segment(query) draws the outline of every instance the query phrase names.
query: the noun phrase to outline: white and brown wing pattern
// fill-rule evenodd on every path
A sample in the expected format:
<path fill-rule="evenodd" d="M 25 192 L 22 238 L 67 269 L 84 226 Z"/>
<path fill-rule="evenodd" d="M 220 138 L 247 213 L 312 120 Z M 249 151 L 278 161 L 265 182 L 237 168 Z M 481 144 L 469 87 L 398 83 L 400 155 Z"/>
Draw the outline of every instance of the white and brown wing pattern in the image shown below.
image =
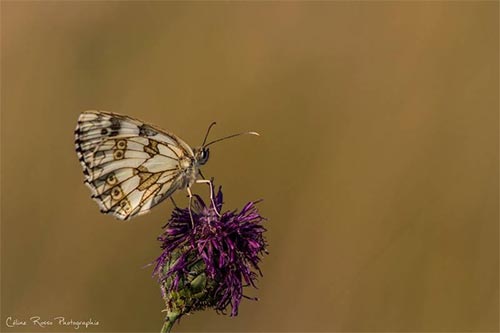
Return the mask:
<path fill-rule="evenodd" d="M 85 182 L 92 191 L 92 197 L 99 205 L 102 212 L 124 220 L 134 216 L 146 213 L 154 206 L 171 195 L 176 190 L 186 185 L 186 172 L 192 168 L 193 152 L 189 146 L 174 135 L 136 119 L 121 115 L 102 111 L 85 111 L 79 116 L 78 123 L 75 133 L 75 144 L 77 153 L 85 175 Z"/>

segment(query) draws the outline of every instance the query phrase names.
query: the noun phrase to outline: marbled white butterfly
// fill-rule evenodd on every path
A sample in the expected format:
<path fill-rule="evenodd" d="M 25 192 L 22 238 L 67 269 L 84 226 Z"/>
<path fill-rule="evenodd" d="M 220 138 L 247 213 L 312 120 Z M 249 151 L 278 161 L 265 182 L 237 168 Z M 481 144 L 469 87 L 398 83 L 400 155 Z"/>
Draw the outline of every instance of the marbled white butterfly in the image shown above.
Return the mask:
<path fill-rule="evenodd" d="M 239 133 L 206 143 L 209 132 L 214 123 L 209 126 L 202 147 L 192 148 L 177 136 L 157 127 L 127 116 L 103 111 L 85 111 L 79 117 L 75 133 L 75 144 L 78 157 L 82 165 L 86 184 L 92 190 L 92 197 L 99 205 L 101 212 L 112 215 L 122 220 L 146 213 L 154 206 L 172 195 L 176 190 L 186 188 L 191 202 L 192 194 L 190 188 L 194 183 L 207 183 L 211 186 L 211 182 L 203 178 L 199 167 L 208 161 L 209 155 L 208 146 L 216 142 L 242 134 L 259 135 L 254 132 Z M 210 188 L 211 196 L 214 191 Z"/>

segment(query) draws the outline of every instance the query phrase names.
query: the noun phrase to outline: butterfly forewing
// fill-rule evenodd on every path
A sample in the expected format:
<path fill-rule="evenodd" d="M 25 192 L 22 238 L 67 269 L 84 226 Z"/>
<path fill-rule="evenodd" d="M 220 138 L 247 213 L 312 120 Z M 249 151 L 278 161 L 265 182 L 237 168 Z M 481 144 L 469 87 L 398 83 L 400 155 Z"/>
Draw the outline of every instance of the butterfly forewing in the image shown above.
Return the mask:
<path fill-rule="evenodd" d="M 187 144 L 174 135 L 165 131 L 136 119 L 117 114 L 99 111 L 86 111 L 80 115 L 75 133 L 75 144 L 77 153 L 84 170 L 85 182 L 92 191 L 92 196 L 98 203 L 102 212 L 113 215 L 122 220 L 148 212 L 151 208 L 169 196 L 184 183 L 182 170 L 179 160 L 186 159 L 193 160 L 193 151 Z"/>

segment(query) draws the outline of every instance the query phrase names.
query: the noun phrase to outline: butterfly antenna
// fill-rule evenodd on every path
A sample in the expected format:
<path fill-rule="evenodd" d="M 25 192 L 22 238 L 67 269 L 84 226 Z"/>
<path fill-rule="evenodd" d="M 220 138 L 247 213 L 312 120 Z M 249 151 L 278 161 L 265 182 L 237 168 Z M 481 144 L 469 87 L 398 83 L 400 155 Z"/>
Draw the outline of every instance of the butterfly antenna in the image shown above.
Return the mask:
<path fill-rule="evenodd" d="M 241 132 L 243 133 L 239 133 L 231 135 L 212 141 L 205 145 L 203 145 L 203 147 L 207 147 L 212 144 L 217 142 L 221 141 L 238 136 L 243 135 L 249 134 L 250 135 L 260 136 L 260 134 L 256 132 Z"/>
<path fill-rule="evenodd" d="M 213 126 L 216 125 L 216 122 L 212 122 L 209 126 L 208 128 L 203 142 L 202 147 L 205 146 L 205 143 L 208 137 L 210 131 Z"/>

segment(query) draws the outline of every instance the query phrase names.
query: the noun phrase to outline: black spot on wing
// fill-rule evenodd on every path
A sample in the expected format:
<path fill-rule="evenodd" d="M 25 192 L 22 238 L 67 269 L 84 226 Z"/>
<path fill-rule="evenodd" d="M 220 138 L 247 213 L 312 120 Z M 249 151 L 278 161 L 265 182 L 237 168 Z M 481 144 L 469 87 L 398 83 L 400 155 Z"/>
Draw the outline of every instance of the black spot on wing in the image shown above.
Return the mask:
<path fill-rule="evenodd" d="M 141 125 L 139 128 L 139 135 L 142 136 L 154 136 L 159 133 L 148 126 L 146 125 Z"/>
<path fill-rule="evenodd" d="M 117 136 L 119 133 L 120 127 L 121 129 L 120 121 L 119 119 L 115 117 L 111 117 L 110 119 L 111 125 L 110 127 L 111 131 L 109 135 L 111 137 Z M 107 134 L 107 129 L 106 132 Z"/>
<path fill-rule="evenodd" d="M 111 124 L 110 128 L 113 130 L 119 130 L 121 128 L 120 121 L 119 119 L 115 117 L 111 117 L 110 120 Z"/>

